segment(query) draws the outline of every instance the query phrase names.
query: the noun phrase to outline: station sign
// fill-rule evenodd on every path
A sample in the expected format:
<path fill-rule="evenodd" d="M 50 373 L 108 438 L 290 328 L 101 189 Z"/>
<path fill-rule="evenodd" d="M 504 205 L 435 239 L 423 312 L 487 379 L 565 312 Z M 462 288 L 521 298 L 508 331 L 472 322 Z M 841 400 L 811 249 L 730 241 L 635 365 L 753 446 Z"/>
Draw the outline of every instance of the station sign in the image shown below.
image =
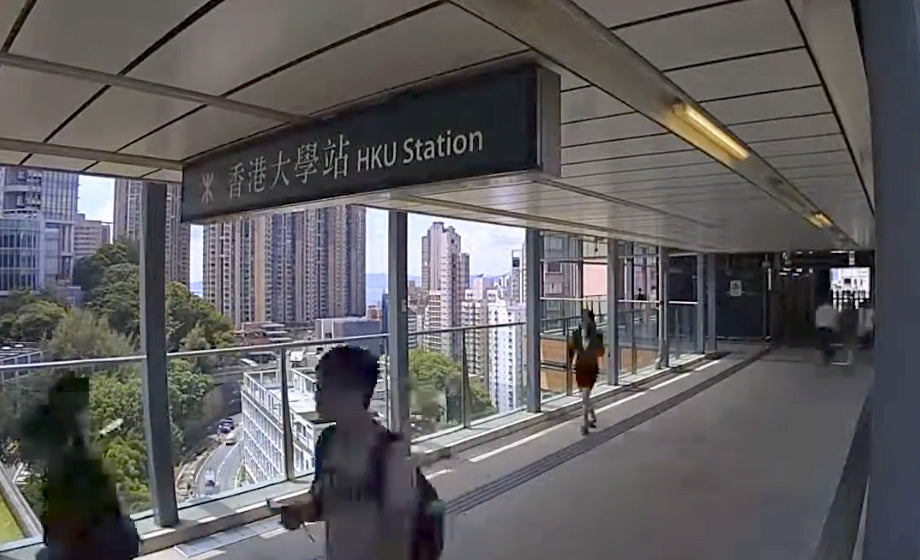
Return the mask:
<path fill-rule="evenodd" d="M 406 186 L 517 172 L 543 171 L 558 175 L 559 127 L 559 76 L 535 64 L 497 71 L 419 91 L 410 91 L 375 105 L 341 113 L 319 121 L 286 128 L 189 162 L 183 169 L 181 216 L 183 222 L 206 221 L 220 217 Z"/>

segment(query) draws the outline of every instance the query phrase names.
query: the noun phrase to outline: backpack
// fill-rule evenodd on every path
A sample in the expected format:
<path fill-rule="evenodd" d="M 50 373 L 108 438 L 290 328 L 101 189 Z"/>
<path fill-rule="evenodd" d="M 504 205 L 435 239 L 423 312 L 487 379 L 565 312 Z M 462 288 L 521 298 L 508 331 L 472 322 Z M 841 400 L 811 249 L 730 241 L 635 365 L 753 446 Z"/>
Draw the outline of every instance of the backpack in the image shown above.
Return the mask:
<path fill-rule="evenodd" d="M 418 467 L 415 467 L 416 488 L 419 497 L 414 526 L 412 549 L 412 560 L 438 560 L 443 550 L 443 517 L 433 511 L 432 505 L 440 501 L 438 493 Z M 373 470 L 375 474 L 372 485 L 378 498 L 382 496 L 385 477 L 385 463 L 386 453 L 390 445 L 401 440 L 402 436 L 388 430 L 380 434 L 380 439 L 370 455 L 375 466 Z M 322 432 L 315 448 L 315 469 L 314 484 L 321 479 L 323 455 L 334 435 L 334 426 L 330 426 Z M 320 501 L 319 508 L 321 516 L 322 505 Z M 377 503 L 382 506 L 382 500 Z"/>

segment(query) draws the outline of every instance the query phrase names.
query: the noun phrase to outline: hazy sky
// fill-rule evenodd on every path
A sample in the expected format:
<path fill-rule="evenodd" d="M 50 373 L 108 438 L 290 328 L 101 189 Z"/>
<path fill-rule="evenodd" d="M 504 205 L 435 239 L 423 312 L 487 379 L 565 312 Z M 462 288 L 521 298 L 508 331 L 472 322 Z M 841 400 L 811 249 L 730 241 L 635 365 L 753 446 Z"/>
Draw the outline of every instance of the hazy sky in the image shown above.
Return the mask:
<path fill-rule="evenodd" d="M 462 238 L 462 249 L 471 255 L 470 269 L 473 274 L 499 275 L 510 269 L 510 251 L 521 249 L 525 238 L 523 229 L 419 215 L 409 215 L 409 232 L 408 263 L 409 275 L 420 275 L 421 238 L 433 221 L 442 221 L 449 226 L 454 226 Z M 78 209 L 89 218 L 111 222 L 113 218 L 113 179 L 81 176 Z M 387 212 L 380 210 L 369 209 L 367 213 L 367 243 L 366 264 L 368 273 L 386 272 L 388 255 L 387 230 Z M 196 283 L 202 279 L 202 227 L 193 225 L 191 237 L 191 280 Z"/>

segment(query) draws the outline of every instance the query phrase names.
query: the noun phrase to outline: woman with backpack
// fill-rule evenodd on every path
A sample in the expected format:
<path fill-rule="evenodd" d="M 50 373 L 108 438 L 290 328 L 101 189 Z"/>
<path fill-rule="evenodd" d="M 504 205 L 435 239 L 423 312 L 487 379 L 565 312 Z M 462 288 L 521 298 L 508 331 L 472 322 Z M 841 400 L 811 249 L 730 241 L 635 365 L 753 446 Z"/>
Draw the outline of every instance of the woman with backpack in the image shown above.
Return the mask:
<path fill-rule="evenodd" d="M 281 508 L 281 522 L 287 529 L 295 529 L 305 523 L 324 520 L 326 526 L 326 560 L 434 560 L 440 556 L 442 545 L 441 521 L 436 511 L 439 503 L 437 493 L 411 461 L 408 442 L 376 422 L 368 409 L 377 382 L 379 365 L 375 356 L 362 348 L 344 346 L 334 348 L 325 354 L 317 366 L 317 411 L 322 418 L 336 423 L 322 432 L 315 449 L 315 475 L 312 489 L 305 501 Z"/>

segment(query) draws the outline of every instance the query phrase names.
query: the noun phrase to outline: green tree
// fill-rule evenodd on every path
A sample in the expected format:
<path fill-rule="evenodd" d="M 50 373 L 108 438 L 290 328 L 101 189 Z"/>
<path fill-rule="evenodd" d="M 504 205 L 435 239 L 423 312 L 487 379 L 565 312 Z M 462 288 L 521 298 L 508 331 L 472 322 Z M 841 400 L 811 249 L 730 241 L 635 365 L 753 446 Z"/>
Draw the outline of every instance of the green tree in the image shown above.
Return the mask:
<path fill-rule="evenodd" d="M 20 307 L 18 312 L 0 315 L 0 336 L 5 340 L 27 342 L 40 342 L 50 338 L 59 322 L 67 312 L 65 308 L 55 303 L 43 300 L 37 299 Z"/>
<path fill-rule="evenodd" d="M 167 288 L 168 342 L 169 351 L 177 351 L 182 348 L 184 342 L 192 331 L 197 329 L 196 337 L 202 337 L 207 345 L 199 349 L 219 348 L 233 343 L 233 325 L 229 319 L 217 311 L 209 302 L 194 294 L 183 284 L 173 282 Z"/>
<path fill-rule="evenodd" d="M 64 360 L 89 359 L 132 355 L 135 351 L 135 344 L 130 338 L 113 330 L 106 321 L 89 310 L 74 308 L 67 312 L 59 323 L 53 336 L 45 346 L 52 360 Z"/>
<path fill-rule="evenodd" d="M 135 339 L 139 337 L 140 325 L 139 298 L 139 273 L 137 264 L 127 263 L 122 263 L 109 266 L 103 272 L 102 281 L 90 294 L 86 302 L 86 307 L 101 316 L 105 317 L 113 329 Z"/>
<path fill-rule="evenodd" d="M 462 420 L 462 376 L 461 365 L 447 355 L 420 349 L 414 349 L 409 352 L 409 376 L 414 410 L 422 419 L 429 431 L 441 422 L 451 424 Z M 481 385 L 471 382 L 471 390 L 472 416 L 482 416 L 494 411 L 488 393 Z"/>
<path fill-rule="evenodd" d="M 90 293 L 103 283 L 103 277 L 105 272 L 109 267 L 122 264 L 130 264 L 139 265 L 139 254 L 137 245 L 130 241 L 119 240 L 114 243 L 104 245 L 93 255 L 79 260 L 75 263 L 74 272 L 74 283 L 82 288 L 85 293 Z"/>

